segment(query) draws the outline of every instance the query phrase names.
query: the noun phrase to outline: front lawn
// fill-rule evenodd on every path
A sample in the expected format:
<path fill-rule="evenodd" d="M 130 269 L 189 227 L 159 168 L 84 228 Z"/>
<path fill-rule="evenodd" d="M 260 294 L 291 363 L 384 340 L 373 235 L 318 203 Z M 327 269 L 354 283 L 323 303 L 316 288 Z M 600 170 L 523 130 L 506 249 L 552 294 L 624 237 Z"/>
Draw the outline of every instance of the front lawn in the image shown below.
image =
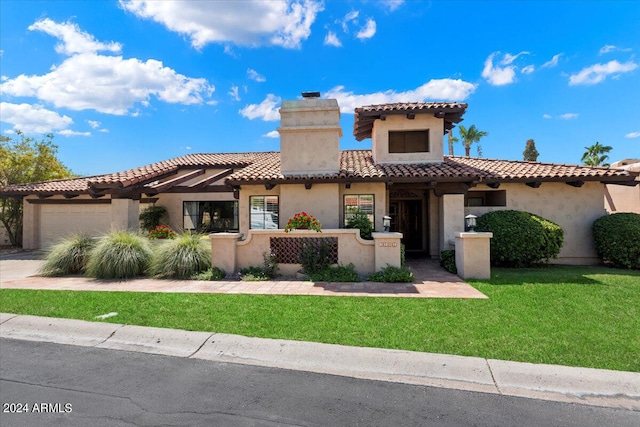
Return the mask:
<path fill-rule="evenodd" d="M 118 315 L 105 320 L 109 322 L 297 340 L 453 354 L 538 363 L 569 365 L 640 372 L 640 272 L 590 267 L 553 266 L 545 269 L 494 269 L 491 281 L 473 281 L 472 285 L 488 296 L 487 300 L 241 295 L 7 290 L 0 290 L 0 312 L 93 320 L 99 315 L 116 311 Z"/>

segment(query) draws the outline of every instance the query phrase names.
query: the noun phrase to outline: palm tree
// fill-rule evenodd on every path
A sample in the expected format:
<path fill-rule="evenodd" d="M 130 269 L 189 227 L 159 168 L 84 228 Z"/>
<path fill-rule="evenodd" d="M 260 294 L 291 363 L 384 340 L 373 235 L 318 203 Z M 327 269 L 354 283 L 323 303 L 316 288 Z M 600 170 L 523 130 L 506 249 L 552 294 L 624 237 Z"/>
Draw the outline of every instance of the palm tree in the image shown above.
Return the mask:
<path fill-rule="evenodd" d="M 585 148 L 585 152 L 582 157 L 581 160 L 584 165 L 591 166 L 603 166 L 607 167 L 610 166 L 609 163 L 605 163 L 608 158 L 607 153 L 611 151 L 613 147 L 609 146 L 604 146 L 597 142 L 593 145 Z"/>
<path fill-rule="evenodd" d="M 470 153 L 470 149 L 471 145 L 475 142 L 477 143 L 479 156 L 481 156 L 481 148 L 479 142 L 481 138 L 488 135 L 488 132 L 479 130 L 472 124 L 468 130 L 462 125 L 459 125 L 459 129 L 460 135 L 462 142 L 465 148 L 465 156 L 469 157 Z"/>
<path fill-rule="evenodd" d="M 453 136 L 452 132 L 451 128 L 448 132 L 448 155 L 453 157 L 454 153 L 454 143 L 458 142 L 459 140 L 457 137 Z"/>

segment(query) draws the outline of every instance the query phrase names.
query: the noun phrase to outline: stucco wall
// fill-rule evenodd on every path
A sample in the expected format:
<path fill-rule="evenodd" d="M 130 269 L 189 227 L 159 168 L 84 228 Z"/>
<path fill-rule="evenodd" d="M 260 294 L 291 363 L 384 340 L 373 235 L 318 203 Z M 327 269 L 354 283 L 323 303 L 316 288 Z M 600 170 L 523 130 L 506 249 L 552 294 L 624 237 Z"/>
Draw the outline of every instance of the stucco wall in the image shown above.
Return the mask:
<path fill-rule="evenodd" d="M 539 215 L 556 223 L 564 229 L 564 244 L 558 259 L 551 262 L 570 264 L 591 264 L 600 262 L 595 251 L 591 228 L 593 221 L 607 213 L 604 208 L 603 199 L 604 185 L 596 182 L 587 182 L 581 188 L 576 188 L 563 183 L 544 183 L 537 189 L 531 188 L 523 184 L 502 184 L 498 190 L 506 190 L 507 207 L 471 207 L 465 208 L 465 215 L 470 213 L 479 216 L 490 211 L 511 209 L 525 211 Z M 477 185 L 469 194 L 474 190 L 483 191 L 492 191 L 485 185 Z"/>
<path fill-rule="evenodd" d="M 623 212 L 640 213 L 640 184 L 633 187 L 621 185 L 606 185 L 605 196 L 605 207 L 610 213 Z"/>
<path fill-rule="evenodd" d="M 338 237 L 338 250 L 340 263 L 345 264 L 353 263 L 357 272 L 361 274 L 369 274 L 375 272 L 375 250 L 374 241 L 361 240 L 358 230 L 326 230 L 321 233 L 303 230 L 297 230 L 287 233 L 281 230 L 251 230 L 246 239 L 237 243 L 237 268 L 241 269 L 262 264 L 263 252 L 270 252 L 270 237 Z M 286 275 L 292 275 L 301 268 L 300 264 L 279 264 L 280 273 Z"/>
<path fill-rule="evenodd" d="M 342 133 L 339 121 L 340 117 L 340 111 L 336 99 L 305 99 L 296 101 L 284 101 L 280 110 L 281 120 L 281 125 L 278 129 L 280 136 L 281 171 L 284 175 L 293 174 L 336 173 L 339 169 L 339 140 Z"/>
<path fill-rule="evenodd" d="M 373 158 L 376 163 L 405 163 L 428 162 L 439 162 L 443 161 L 443 119 L 436 118 L 431 114 L 416 114 L 415 119 L 407 119 L 405 115 L 390 115 L 383 121 L 379 119 L 374 121 L 372 136 L 372 142 Z M 413 153 L 389 153 L 388 132 L 393 131 L 424 130 L 429 128 L 429 152 Z"/>
<path fill-rule="evenodd" d="M 339 228 L 340 197 L 339 188 L 339 184 L 313 184 L 312 188 L 308 190 L 301 184 L 294 184 L 292 185 L 282 185 L 280 191 L 280 216 L 281 214 L 280 228 L 284 228 L 288 219 L 298 212 L 304 211 L 316 217 L 322 224 L 322 228 Z"/>

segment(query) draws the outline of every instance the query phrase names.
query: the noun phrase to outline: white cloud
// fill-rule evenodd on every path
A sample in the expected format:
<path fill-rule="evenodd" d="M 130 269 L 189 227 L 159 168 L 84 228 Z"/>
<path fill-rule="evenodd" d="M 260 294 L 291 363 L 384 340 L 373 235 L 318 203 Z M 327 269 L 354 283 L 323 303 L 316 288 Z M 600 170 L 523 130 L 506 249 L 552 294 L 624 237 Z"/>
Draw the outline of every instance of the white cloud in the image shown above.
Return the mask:
<path fill-rule="evenodd" d="M 521 73 L 524 74 L 530 74 L 534 72 L 535 70 L 535 66 L 533 65 L 530 65 L 526 66 L 521 69 Z"/>
<path fill-rule="evenodd" d="M 368 19 L 366 24 L 365 25 L 356 35 L 357 38 L 361 40 L 369 39 L 373 37 L 375 35 L 376 31 L 376 22 L 372 19 Z"/>
<path fill-rule="evenodd" d="M 334 87 L 325 94 L 325 98 L 333 98 L 337 99 L 341 112 L 346 113 L 353 113 L 355 108 L 366 105 L 370 105 L 401 102 L 433 100 L 463 101 L 475 91 L 476 85 L 461 80 L 445 79 L 436 80 L 434 79 L 413 90 L 402 92 L 396 92 L 392 90 L 367 94 L 356 94 L 350 91 L 345 91 L 343 86 Z"/>
<path fill-rule="evenodd" d="M 552 119 L 552 116 L 549 114 L 543 114 L 543 118 L 546 119 Z"/>
<path fill-rule="evenodd" d="M 502 65 L 509 65 L 513 63 L 519 56 L 523 55 L 527 55 L 531 54 L 527 51 L 523 51 L 517 54 L 513 55 L 509 53 L 505 53 L 500 63 Z"/>
<path fill-rule="evenodd" d="M 558 65 L 559 60 L 563 53 L 560 53 L 553 56 L 552 59 L 544 63 L 540 68 L 552 68 Z"/>
<path fill-rule="evenodd" d="M 616 60 L 613 60 L 605 64 L 598 63 L 583 69 L 578 74 L 572 74 L 569 78 L 569 85 L 590 85 L 599 83 L 605 80 L 608 76 L 613 75 L 615 77 L 621 74 L 635 70 L 638 66 L 631 60 L 625 63 L 620 63 Z"/>
<path fill-rule="evenodd" d="M 579 115 L 578 113 L 565 113 L 560 115 L 557 117 L 563 120 L 569 120 L 576 119 L 580 116 Z"/>
<path fill-rule="evenodd" d="M 59 108 L 68 108 L 74 110 L 83 110 L 90 109 L 109 114 L 121 115 L 128 114 L 138 104 L 148 107 L 152 96 L 164 102 L 186 104 L 202 104 L 205 97 L 210 97 L 215 88 L 202 78 L 191 78 L 178 73 L 173 69 L 163 66 L 162 62 L 150 59 L 145 62 L 135 58 L 125 59 L 121 56 L 105 56 L 92 51 L 81 53 L 75 53 L 61 63 L 52 67 L 48 74 L 40 75 L 22 75 L 4 80 L 0 85 L 0 89 L 5 96 L 36 97 L 41 100 L 49 102 Z M 77 40 L 69 33 L 70 29 L 81 31 L 75 26 L 65 26 L 63 35 L 64 51 L 74 51 L 90 47 L 69 47 L 67 40 Z M 94 44 L 101 45 L 88 35 L 82 32 L 80 39 L 84 40 L 88 36 Z M 56 28 L 54 24 L 47 24 L 47 29 Z M 76 46 L 81 46 L 80 42 L 74 42 Z"/>
<path fill-rule="evenodd" d="M 279 132 L 275 130 L 273 131 L 271 131 L 261 136 L 268 138 L 278 138 L 279 136 Z"/>
<path fill-rule="evenodd" d="M 229 92 L 228 93 L 234 101 L 239 101 L 241 100 L 239 96 L 239 90 L 238 86 L 231 86 L 231 88 Z"/>
<path fill-rule="evenodd" d="M 342 44 L 335 33 L 331 31 L 329 31 L 325 37 L 324 41 L 324 45 L 327 45 L 336 47 L 340 47 L 343 45 Z"/>
<path fill-rule="evenodd" d="M 630 48 L 626 48 L 618 47 L 614 45 L 605 45 L 600 49 L 599 54 L 601 55 L 609 53 L 618 51 L 619 52 L 628 52 L 633 50 Z"/>
<path fill-rule="evenodd" d="M 94 129 L 98 129 L 100 127 L 101 123 L 99 121 L 87 120 L 86 122 L 88 123 L 90 127 Z"/>
<path fill-rule="evenodd" d="M 77 24 L 69 22 L 61 23 L 57 23 L 47 18 L 36 22 L 27 28 L 31 31 L 42 31 L 59 39 L 61 43 L 57 44 L 55 48 L 56 52 L 68 55 L 83 53 L 103 51 L 108 51 L 116 53 L 120 52 L 122 47 L 119 43 L 114 42 L 104 43 L 95 40 L 94 36 L 82 31 Z"/>
<path fill-rule="evenodd" d="M 639 138 L 640 136 L 640 132 L 632 132 L 625 134 L 625 138 Z"/>
<path fill-rule="evenodd" d="M 380 0 L 383 5 L 391 11 L 395 11 L 397 9 L 403 4 L 404 4 L 404 0 Z"/>
<path fill-rule="evenodd" d="M 68 129 L 66 129 L 59 132 L 57 133 L 59 134 L 67 137 L 76 136 L 91 136 L 91 132 L 79 132 Z"/>
<path fill-rule="evenodd" d="M 494 57 L 500 52 L 493 52 L 485 61 L 482 76 L 492 85 L 498 86 L 510 84 L 515 81 L 515 71 L 516 67 L 512 65 L 509 65 L 505 67 L 494 66 L 493 61 Z"/>
<path fill-rule="evenodd" d="M 307 39 L 311 33 L 311 27 L 318 13 L 323 10 L 323 3 L 311 0 L 273 0 L 269 1 L 257 0 L 214 2 L 197 1 L 187 2 L 178 1 L 120 0 L 120 5 L 126 10 L 141 18 L 151 19 L 162 24 L 172 31 L 188 36 L 193 47 L 199 49 L 210 43 L 229 42 L 239 45 L 252 46 L 266 44 L 280 45 L 286 48 L 299 48 L 302 41 Z"/>
<path fill-rule="evenodd" d="M 55 111 L 49 110 L 40 105 L 33 105 L 25 103 L 17 104 L 2 102 L 0 106 L 2 113 L 0 117 L 1 121 L 12 124 L 14 129 L 22 131 L 26 134 L 41 133 L 49 133 L 66 129 L 73 124 L 73 120 L 67 116 L 62 116 Z"/>
<path fill-rule="evenodd" d="M 264 121 L 276 121 L 280 119 L 280 115 L 277 106 L 281 101 L 281 98 L 269 93 L 266 98 L 259 104 L 251 104 L 238 111 L 242 116 L 252 120 L 258 118 L 262 119 Z"/>
<path fill-rule="evenodd" d="M 102 133 L 109 133 L 109 130 L 104 128 L 97 130 Z"/>
<path fill-rule="evenodd" d="M 265 82 L 266 80 L 266 78 L 262 75 L 261 75 L 256 71 L 252 69 L 248 69 L 247 72 L 248 77 L 252 80 L 259 82 Z"/>
<path fill-rule="evenodd" d="M 357 23 L 357 19 L 359 16 L 359 11 L 353 10 L 349 12 L 345 15 L 345 16 L 341 22 L 341 25 L 344 32 L 347 33 L 349 32 L 349 24 L 353 22 L 353 23 Z"/>

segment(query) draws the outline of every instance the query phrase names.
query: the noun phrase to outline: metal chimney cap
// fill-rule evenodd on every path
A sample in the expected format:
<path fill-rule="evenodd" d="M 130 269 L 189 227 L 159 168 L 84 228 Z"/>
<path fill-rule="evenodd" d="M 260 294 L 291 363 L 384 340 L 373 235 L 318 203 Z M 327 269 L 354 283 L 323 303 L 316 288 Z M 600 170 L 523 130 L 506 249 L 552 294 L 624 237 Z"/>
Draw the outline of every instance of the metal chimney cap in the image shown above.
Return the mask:
<path fill-rule="evenodd" d="M 305 98 L 319 98 L 320 96 L 320 92 L 318 91 L 310 91 L 306 92 L 302 92 L 302 97 Z"/>

